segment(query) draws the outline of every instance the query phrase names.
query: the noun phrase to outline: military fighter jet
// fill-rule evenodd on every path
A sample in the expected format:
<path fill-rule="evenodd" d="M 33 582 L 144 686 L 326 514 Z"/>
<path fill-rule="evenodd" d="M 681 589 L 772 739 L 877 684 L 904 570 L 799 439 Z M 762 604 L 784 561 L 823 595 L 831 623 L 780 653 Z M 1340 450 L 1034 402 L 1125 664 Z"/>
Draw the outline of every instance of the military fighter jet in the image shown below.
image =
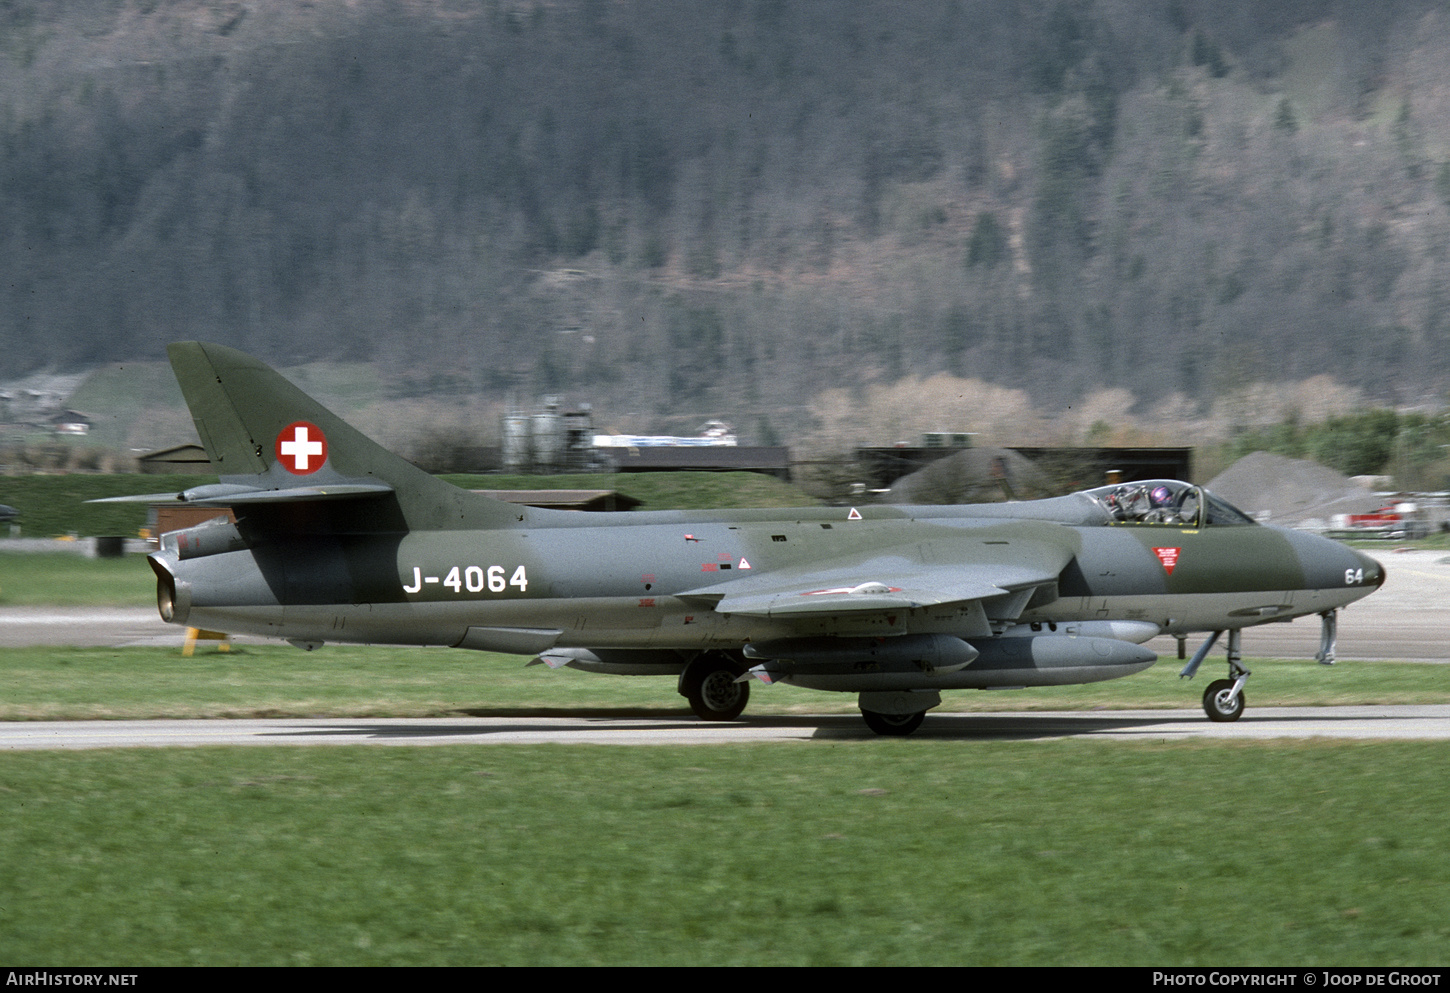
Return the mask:
<path fill-rule="evenodd" d="M 947 689 L 1061 685 L 1113 679 L 1147 669 L 1158 657 L 1140 645 L 1158 634 L 1211 633 L 1182 675 L 1192 676 L 1220 634 L 1228 632 L 1229 678 L 1210 683 L 1202 699 L 1211 720 L 1235 721 L 1245 706 L 1239 634 L 1246 627 L 1317 613 L 1324 619 L 1320 661 L 1333 661 L 1336 610 L 1377 590 L 1386 575 L 1377 561 L 1328 539 L 1259 524 L 1202 488 L 1173 480 L 1107 486 L 1057 498 L 988 505 L 595 514 L 518 507 L 459 489 L 386 452 L 259 361 L 228 347 L 190 342 L 169 346 L 171 361 L 203 444 L 222 482 L 175 493 L 123 498 L 233 508 L 236 524 L 220 519 L 164 535 L 151 557 L 162 618 L 174 624 L 281 638 L 308 649 L 331 642 L 449 646 L 533 656 L 532 662 L 602 673 L 671 675 L 699 718 L 731 721 L 742 713 L 754 680 L 857 694 L 866 723 L 879 734 L 909 735 Z"/>

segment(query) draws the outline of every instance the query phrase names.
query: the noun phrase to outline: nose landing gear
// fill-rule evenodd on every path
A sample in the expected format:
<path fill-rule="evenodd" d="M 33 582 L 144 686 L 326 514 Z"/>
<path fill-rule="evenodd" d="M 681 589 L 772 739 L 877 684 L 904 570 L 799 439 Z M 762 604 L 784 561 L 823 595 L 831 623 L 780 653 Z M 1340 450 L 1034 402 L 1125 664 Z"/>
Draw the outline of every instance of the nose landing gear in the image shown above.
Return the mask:
<path fill-rule="evenodd" d="M 1242 691 L 1243 686 L 1251 672 L 1242 666 L 1240 649 L 1241 629 L 1232 629 L 1228 631 L 1227 658 L 1229 666 L 1229 678 L 1211 682 L 1205 691 L 1202 700 L 1205 713 L 1212 722 L 1232 722 L 1237 720 L 1245 710 L 1246 699 Z M 1191 678 L 1222 632 L 1214 632 L 1180 673 L 1181 677 Z"/>

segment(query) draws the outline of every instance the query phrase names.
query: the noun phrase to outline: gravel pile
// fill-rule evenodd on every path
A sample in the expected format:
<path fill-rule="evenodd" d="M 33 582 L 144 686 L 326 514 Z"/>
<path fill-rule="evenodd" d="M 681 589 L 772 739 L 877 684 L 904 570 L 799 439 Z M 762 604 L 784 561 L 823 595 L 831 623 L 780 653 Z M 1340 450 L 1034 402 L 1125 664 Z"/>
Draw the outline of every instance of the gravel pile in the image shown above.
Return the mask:
<path fill-rule="evenodd" d="M 1206 484 L 1209 490 L 1259 520 L 1282 525 L 1328 524 L 1333 515 L 1371 513 L 1383 506 L 1381 499 L 1343 475 L 1316 462 L 1257 452 L 1244 457 Z"/>

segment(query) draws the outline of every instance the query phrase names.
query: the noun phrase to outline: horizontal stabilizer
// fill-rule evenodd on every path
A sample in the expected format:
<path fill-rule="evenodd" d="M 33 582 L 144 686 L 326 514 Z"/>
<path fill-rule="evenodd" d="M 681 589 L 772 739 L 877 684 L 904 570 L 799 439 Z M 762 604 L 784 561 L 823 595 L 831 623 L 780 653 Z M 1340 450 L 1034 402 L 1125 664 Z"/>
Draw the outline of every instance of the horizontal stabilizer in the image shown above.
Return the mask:
<path fill-rule="evenodd" d="M 184 491 L 122 496 L 92 500 L 87 503 L 169 503 L 176 502 L 198 507 L 224 507 L 265 504 L 305 502 L 382 496 L 394 492 L 393 487 L 383 484 L 367 483 L 274 489 L 222 484 L 198 487 Z"/>

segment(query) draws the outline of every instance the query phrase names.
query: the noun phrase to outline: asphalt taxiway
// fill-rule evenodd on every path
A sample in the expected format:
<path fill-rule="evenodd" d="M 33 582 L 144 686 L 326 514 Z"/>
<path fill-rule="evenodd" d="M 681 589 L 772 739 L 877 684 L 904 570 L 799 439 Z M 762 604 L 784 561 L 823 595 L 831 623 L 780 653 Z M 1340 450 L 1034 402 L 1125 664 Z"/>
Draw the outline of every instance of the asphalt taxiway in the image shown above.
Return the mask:
<path fill-rule="evenodd" d="M 0 723 L 0 751 L 256 745 L 266 746 L 367 745 L 419 746 L 457 744 L 480 745 L 517 744 L 678 745 L 736 744 L 750 742 L 880 740 L 858 717 L 849 715 L 805 715 L 784 717 L 764 716 L 726 723 L 703 723 L 690 718 L 506 717 L 404 719 L 269 719 L 21 722 Z M 1293 708 L 1256 708 L 1232 725 L 1206 721 L 1201 710 L 931 714 L 913 737 L 940 740 L 1045 740 L 1071 738 L 1128 741 L 1295 739 L 1450 740 L 1450 705 Z"/>

